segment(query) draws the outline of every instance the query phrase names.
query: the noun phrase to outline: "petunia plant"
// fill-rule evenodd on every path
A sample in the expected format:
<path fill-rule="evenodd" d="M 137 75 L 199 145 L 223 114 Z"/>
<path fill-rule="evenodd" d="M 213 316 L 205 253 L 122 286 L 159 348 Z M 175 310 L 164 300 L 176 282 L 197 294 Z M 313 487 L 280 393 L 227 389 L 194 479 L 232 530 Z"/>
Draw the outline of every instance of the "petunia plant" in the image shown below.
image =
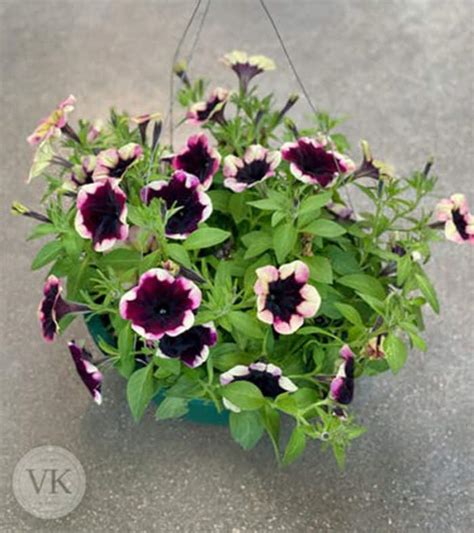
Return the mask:
<path fill-rule="evenodd" d="M 202 79 L 192 81 L 183 62 L 174 69 L 182 84 L 177 98 L 183 108 L 182 120 L 197 129 L 180 147 L 162 141 L 162 117 L 155 112 L 132 116 L 112 110 L 108 122 L 83 120 L 71 126 L 76 99 L 70 95 L 27 138 L 36 151 L 28 179 L 43 179 L 46 187 L 38 212 L 16 202 L 12 211 L 38 221 L 29 239 L 48 239 L 33 261 L 32 269 L 48 268 L 38 315 L 44 340 L 54 341 L 78 315 L 101 325 L 98 344 L 103 354 L 95 360 L 81 342 L 69 341 L 69 349 L 79 376 L 96 402 L 101 403 L 104 370 L 114 368 L 127 380 L 127 395 L 133 417 L 138 420 L 154 399 L 157 419 L 182 418 L 194 404 L 227 414 L 231 435 L 246 449 L 254 447 L 266 431 L 280 461 L 287 464 L 296 459 L 313 439 L 332 449 L 341 466 L 349 443 L 364 432 L 350 406 L 359 386 L 370 386 L 359 378 L 402 369 L 410 349 L 427 350 L 422 335 L 424 306 L 440 312 L 435 290 L 425 271 L 432 243 L 445 238 L 460 244 L 474 243 L 474 218 L 462 193 L 440 201 L 433 200 L 432 160 L 407 176 L 399 176 L 391 166 L 373 157 L 367 142 L 362 140 L 360 156 L 338 129 L 341 121 L 321 112 L 309 117 L 309 124 L 299 128 L 287 115 L 299 98 L 295 95 L 278 104 L 272 94 L 260 95 L 254 79 L 275 68 L 272 59 L 233 51 L 221 60 L 237 77 L 236 88 L 211 87 Z M 291 434 L 286 441 L 280 433 L 281 418 L 291 420 Z M 355 208 L 350 197 L 365 198 L 362 209 Z"/>

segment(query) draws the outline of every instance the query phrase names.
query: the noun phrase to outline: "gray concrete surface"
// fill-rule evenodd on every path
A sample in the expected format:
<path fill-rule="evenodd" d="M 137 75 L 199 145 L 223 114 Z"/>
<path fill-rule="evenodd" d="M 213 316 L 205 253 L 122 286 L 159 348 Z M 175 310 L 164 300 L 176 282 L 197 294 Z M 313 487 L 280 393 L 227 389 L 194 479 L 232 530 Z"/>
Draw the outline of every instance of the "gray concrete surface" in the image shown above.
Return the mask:
<path fill-rule="evenodd" d="M 312 445 L 300 462 L 283 471 L 276 470 L 270 446 L 266 441 L 247 454 L 234 445 L 225 429 L 176 422 L 157 424 L 150 413 L 138 427 L 131 420 L 125 402 L 122 380 L 109 374 L 104 387 L 105 401 L 101 409 L 93 405 L 75 375 L 63 341 L 47 346 L 41 340 L 35 316 L 44 273 L 29 273 L 30 260 L 40 243 L 24 243 L 29 222 L 8 217 L 8 204 L 15 198 L 35 207 L 41 188 L 39 184 L 24 186 L 32 152 L 24 141 L 40 117 L 71 91 L 79 98 L 77 116 L 103 117 L 111 104 L 137 113 L 166 109 L 170 58 L 193 5 L 192 1 L 107 0 L 1 0 L 1 152 L 2 208 L 1 480 L 1 531 L 122 532 L 265 532 L 269 531 L 406 532 L 473 532 L 473 426 L 472 249 L 447 244 L 437 247 L 430 270 L 439 290 L 443 314 L 427 316 L 428 354 L 413 353 L 406 368 L 396 377 L 388 376 L 359 385 L 355 407 L 370 432 L 351 447 L 346 472 L 339 473 L 331 456 Z M 430 154 L 435 154 L 440 196 L 456 191 L 466 191 L 474 208 L 472 184 L 473 150 L 473 3 L 469 0 L 351 1 L 267 0 L 317 106 L 352 117 L 346 128 L 354 144 L 360 136 L 370 141 L 376 154 L 385 157 L 403 171 L 422 164 Z M 297 88 L 276 41 L 255 0 L 214 0 L 195 56 L 193 72 L 206 72 L 222 84 L 233 82 L 232 76 L 215 62 L 221 54 L 237 47 L 275 57 L 281 69 L 267 76 L 265 88 L 274 88 L 279 99 Z M 80 459 L 87 474 L 88 488 L 82 504 L 66 518 L 47 522 L 29 516 L 14 500 L 10 479 L 17 460 L 32 447 L 48 443 L 66 447 Z M 70 332 L 78 339 L 86 334 L 79 322 Z M 295 111 L 300 117 L 307 111 L 301 102 Z"/>

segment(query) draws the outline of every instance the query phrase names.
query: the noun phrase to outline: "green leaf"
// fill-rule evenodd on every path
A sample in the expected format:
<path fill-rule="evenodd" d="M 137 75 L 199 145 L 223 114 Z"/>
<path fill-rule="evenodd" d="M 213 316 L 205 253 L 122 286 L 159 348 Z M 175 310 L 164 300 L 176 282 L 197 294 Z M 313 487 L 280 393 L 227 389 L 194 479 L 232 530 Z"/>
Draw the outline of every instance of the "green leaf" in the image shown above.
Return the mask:
<path fill-rule="evenodd" d="M 334 238 L 342 235 L 346 233 L 345 228 L 335 222 L 328 220 L 324 219 L 320 219 L 311 223 L 300 231 L 306 233 L 310 233 L 316 236 L 328 238 Z"/>
<path fill-rule="evenodd" d="M 362 326 L 364 325 L 361 317 L 358 311 L 353 307 L 347 304 L 342 303 L 338 302 L 335 302 L 334 305 L 342 315 L 346 319 L 353 324 L 357 326 Z"/>
<path fill-rule="evenodd" d="M 245 194 L 241 193 L 239 194 L 233 194 L 229 201 L 228 207 L 228 211 L 234 219 L 236 223 L 239 223 L 246 218 L 247 214 L 248 208 L 245 201 Z"/>
<path fill-rule="evenodd" d="M 231 412 L 229 418 L 230 431 L 233 438 L 238 443 L 246 450 L 253 448 L 261 438 L 264 430 L 264 427 L 261 421 L 261 418 L 257 412 L 253 411 L 244 411 L 239 413 Z"/>
<path fill-rule="evenodd" d="M 32 270 L 37 270 L 48 264 L 56 259 L 63 251 L 63 247 L 61 242 L 57 240 L 48 243 L 40 249 L 33 261 L 31 267 Z"/>
<path fill-rule="evenodd" d="M 313 212 L 328 204 L 331 199 L 332 194 L 328 192 L 317 194 L 306 198 L 301 204 L 298 211 L 298 217 L 300 217 Z"/>
<path fill-rule="evenodd" d="M 56 232 L 56 228 L 53 224 L 49 223 L 41 223 L 34 227 L 34 228 L 30 234 L 27 239 L 28 241 L 36 239 Z"/>
<path fill-rule="evenodd" d="M 416 281 L 421 292 L 435 313 L 439 314 L 440 309 L 439 302 L 437 297 L 436 292 L 432 284 L 428 278 L 419 274 L 415 274 Z"/>
<path fill-rule="evenodd" d="M 141 254 L 136 250 L 127 249 L 123 248 L 114 250 L 101 256 L 98 262 L 99 267 L 101 270 L 105 270 L 109 267 L 115 270 L 125 271 L 133 268 L 137 266 L 141 259 Z"/>
<path fill-rule="evenodd" d="M 271 405 L 266 404 L 261 412 L 264 426 L 271 440 L 273 446 L 276 459 L 280 464 L 280 451 L 279 447 L 280 427 L 280 416 L 279 412 L 270 406 Z"/>
<path fill-rule="evenodd" d="M 307 264 L 310 269 L 310 279 L 311 279 L 317 282 L 329 284 L 333 284 L 333 274 L 331 264 L 329 260 L 325 257 L 319 256 L 315 256 L 311 257 L 306 257 L 302 259 Z"/>
<path fill-rule="evenodd" d="M 155 418 L 158 420 L 163 420 L 182 417 L 188 412 L 188 400 L 183 398 L 175 397 L 166 397 L 159 405 L 155 413 Z"/>
<path fill-rule="evenodd" d="M 374 310 L 379 314 L 379 315 L 384 316 L 386 311 L 385 308 L 384 303 L 380 300 L 378 299 L 365 294 L 358 293 L 361 298 Z"/>
<path fill-rule="evenodd" d="M 218 190 L 214 190 L 210 191 L 207 191 L 207 193 L 211 198 L 213 208 L 215 211 L 219 211 L 224 213 L 228 213 L 228 206 L 230 198 L 232 193 L 228 191 Z"/>
<path fill-rule="evenodd" d="M 230 232 L 216 228 L 200 228 L 191 234 L 184 242 L 184 248 L 187 250 L 197 250 L 214 246 L 221 243 L 230 237 Z"/>
<path fill-rule="evenodd" d="M 156 392 L 155 383 L 153 375 L 153 364 L 149 364 L 149 365 L 134 372 L 129 379 L 127 386 L 127 397 L 129 406 L 133 417 L 135 421 L 139 421 L 142 417 L 146 408 Z"/>
<path fill-rule="evenodd" d="M 327 251 L 330 259 L 333 270 L 339 274 L 342 275 L 352 274 L 360 271 L 361 269 L 358 261 L 354 253 L 347 251 L 342 250 L 336 246 L 329 246 Z"/>
<path fill-rule="evenodd" d="M 343 471 L 345 464 L 345 455 L 346 457 L 345 449 L 344 445 L 333 441 L 331 444 L 332 450 L 337 463 L 339 468 Z"/>
<path fill-rule="evenodd" d="M 386 296 L 386 292 L 381 283 L 375 278 L 366 274 L 349 274 L 338 279 L 338 283 L 351 288 L 359 292 L 376 298 L 383 301 Z"/>
<path fill-rule="evenodd" d="M 406 346 L 404 342 L 399 338 L 393 334 L 389 334 L 384 341 L 383 348 L 386 354 L 386 359 L 393 373 L 397 373 L 404 365 L 406 361 L 408 355 Z"/>
<path fill-rule="evenodd" d="M 247 381 L 235 381 L 222 387 L 222 395 L 238 407 L 244 410 L 254 410 L 258 409 L 264 405 L 264 398 L 259 388 L 253 384 Z"/>
<path fill-rule="evenodd" d="M 271 210 L 269 211 L 280 210 L 282 207 L 281 203 L 277 200 L 271 199 L 261 199 L 263 200 L 252 201 L 247 203 L 247 205 L 249 205 L 258 209 L 263 210 Z"/>
<path fill-rule="evenodd" d="M 293 431 L 288 442 L 284 453 L 283 460 L 283 465 L 288 465 L 297 459 L 303 452 L 305 448 L 306 444 L 306 437 L 304 431 L 300 426 L 296 426 Z"/>
<path fill-rule="evenodd" d="M 259 255 L 263 253 L 272 247 L 272 237 L 267 233 L 259 231 L 255 232 L 252 232 L 244 236 L 242 240 L 247 248 L 244 259 L 249 259 Z"/>
<path fill-rule="evenodd" d="M 397 285 L 402 286 L 410 275 L 412 268 L 412 263 L 409 253 L 399 259 L 397 263 Z"/>
<path fill-rule="evenodd" d="M 277 226 L 280 222 L 286 218 L 286 215 L 284 211 L 277 211 L 272 214 L 271 222 L 271 226 L 273 227 Z"/>
<path fill-rule="evenodd" d="M 176 244 L 168 244 L 167 249 L 168 253 L 171 259 L 175 261 L 181 265 L 187 268 L 192 268 L 192 264 L 188 254 L 186 250 L 182 245 Z"/>
<path fill-rule="evenodd" d="M 131 327 L 130 323 L 126 323 L 120 331 L 118 335 L 118 348 L 120 359 L 117 366 L 122 375 L 127 378 L 131 375 L 135 367 L 134 344 L 135 336 Z"/>
<path fill-rule="evenodd" d="M 232 324 L 238 332 L 252 338 L 261 339 L 265 336 L 258 320 L 251 315 L 247 313 L 240 311 L 233 311 L 228 314 L 228 318 Z"/>
<path fill-rule="evenodd" d="M 297 237 L 296 227 L 291 223 L 287 223 L 277 227 L 273 234 L 273 245 L 277 259 L 280 264 L 283 263 L 288 255 L 293 249 L 296 243 Z"/>

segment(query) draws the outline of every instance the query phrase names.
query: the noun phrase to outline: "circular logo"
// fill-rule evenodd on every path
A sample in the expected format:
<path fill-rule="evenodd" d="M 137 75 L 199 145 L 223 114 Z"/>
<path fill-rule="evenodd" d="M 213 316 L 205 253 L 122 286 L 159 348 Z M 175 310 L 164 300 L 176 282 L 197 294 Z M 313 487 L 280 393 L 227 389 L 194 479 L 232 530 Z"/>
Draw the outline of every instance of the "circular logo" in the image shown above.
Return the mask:
<path fill-rule="evenodd" d="M 86 487 L 86 478 L 82 465 L 74 455 L 62 447 L 48 445 L 34 448 L 21 458 L 14 469 L 13 478 L 13 492 L 20 505 L 31 515 L 44 519 L 54 519 L 62 517 L 73 511 L 80 503 L 84 495 Z"/>

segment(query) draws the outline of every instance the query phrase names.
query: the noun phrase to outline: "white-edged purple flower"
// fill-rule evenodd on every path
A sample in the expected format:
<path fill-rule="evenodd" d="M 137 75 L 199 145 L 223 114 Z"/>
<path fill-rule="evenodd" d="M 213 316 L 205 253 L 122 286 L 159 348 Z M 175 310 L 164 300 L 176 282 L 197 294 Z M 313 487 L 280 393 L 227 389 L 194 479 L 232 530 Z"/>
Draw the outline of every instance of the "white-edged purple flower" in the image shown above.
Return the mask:
<path fill-rule="evenodd" d="M 242 159 L 230 154 L 225 158 L 223 172 L 225 177 L 224 186 L 238 193 L 242 192 L 246 189 L 251 187 L 275 175 L 275 170 L 281 162 L 281 155 L 279 151 L 271 151 L 258 144 L 248 146 Z"/>
<path fill-rule="evenodd" d="M 326 187 L 341 173 L 352 172 L 355 168 L 354 163 L 345 156 L 336 152 L 327 149 L 327 141 L 313 139 L 306 137 L 302 137 L 295 142 L 285 143 L 281 149 L 283 159 L 290 163 L 290 171 L 297 179 L 305 183 Z"/>
<path fill-rule="evenodd" d="M 241 90 L 245 93 L 247 90 L 249 82 L 257 75 L 265 71 L 275 70 L 275 63 L 269 58 L 263 55 L 254 55 L 250 56 L 244 52 L 236 50 L 225 55 L 222 59 L 223 63 L 228 66 L 237 74 Z"/>
<path fill-rule="evenodd" d="M 237 381 L 246 381 L 251 383 L 257 387 L 261 392 L 263 396 L 274 399 L 281 394 L 288 392 L 295 392 L 298 388 L 290 379 L 282 375 L 282 370 L 278 367 L 272 364 L 266 364 L 261 362 L 253 363 L 248 366 L 242 365 L 237 365 L 226 372 L 222 373 L 220 377 L 220 383 L 224 386 Z M 223 398 L 224 406 L 228 409 L 235 412 L 239 412 L 240 408 L 225 398 Z"/>
<path fill-rule="evenodd" d="M 445 222 L 445 235 L 447 239 L 460 244 L 467 243 L 474 244 L 474 215 L 470 214 L 468 204 L 465 195 L 457 193 L 452 195 L 449 199 L 443 199 L 437 204 L 435 212 L 437 219 L 441 222 Z"/>
<path fill-rule="evenodd" d="M 65 301 L 61 296 L 62 288 L 60 281 L 56 276 L 50 275 L 46 281 L 43 290 L 43 296 L 38 309 L 38 316 L 41 326 L 43 338 L 47 342 L 53 342 L 59 331 L 59 321 L 65 316 L 72 313 L 82 313 L 90 311 L 89 307 L 83 304 Z"/>
<path fill-rule="evenodd" d="M 69 113 L 73 111 L 76 103 L 76 98 L 72 95 L 71 95 L 60 103 L 56 109 L 47 117 L 41 121 L 34 131 L 27 139 L 28 143 L 32 146 L 35 146 L 50 138 L 57 138 L 61 136 L 61 130 L 66 126 Z"/>
<path fill-rule="evenodd" d="M 278 268 L 270 265 L 256 269 L 257 280 L 254 286 L 254 290 L 257 296 L 257 317 L 262 321 L 273 326 L 276 332 L 287 335 L 293 333 L 303 325 L 305 318 L 313 317 L 317 312 L 321 303 L 321 298 L 316 288 L 308 284 L 309 274 L 309 268 L 301 261 L 297 260 L 290 263 L 283 265 Z"/>
<path fill-rule="evenodd" d="M 210 347 L 216 344 L 217 340 L 217 332 L 213 323 L 205 323 L 205 324 L 194 326 L 180 334 L 176 336 L 165 335 L 159 340 L 156 355 L 162 358 L 168 358 L 179 359 L 187 366 L 191 368 L 195 368 L 201 365 L 208 359 Z"/>
<path fill-rule="evenodd" d="M 190 280 L 182 276 L 174 277 L 167 270 L 156 268 L 147 271 L 140 278 L 137 286 L 133 288 L 122 296 L 119 307 L 122 318 L 131 321 L 132 329 L 148 341 L 160 340 L 165 334 L 174 337 L 186 331 L 194 325 L 195 317 L 194 311 L 200 306 L 202 296 L 200 289 Z"/>
<path fill-rule="evenodd" d="M 345 345 L 341 349 L 340 354 L 343 359 L 343 361 L 339 367 L 336 377 L 333 379 L 330 385 L 330 395 L 332 399 L 341 404 L 347 405 L 352 402 L 354 390 L 354 355 L 349 346 Z"/>
<path fill-rule="evenodd" d="M 219 87 L 212 91 L 207 101 L 198 102 L 192 105 L 187 112 L 186 118 L 191 124 L 200 125 L 205 124 L 209 119 L 220 117 L 227 102 L 229 97 L 229 90 Z"/>
<path fill-rule="evenodd" d="M 91 395 L 92 395 L 94 402 L 100 405 L 102 402 L 101 388 L 103 379 L 103 375 L 97 367 L 92 362 L 92 356 L 87 350 L 77 345 L 74 341 L 69 341 L 68 346 L 78 374 Z"/>
<path fill-rule="evenodd" d="M 204 133 L 199 133 L 188 138 L 186 145 L 181 151 L 172 158 L 172 165 L 174 169 L 184 171 L 197 177 L 204 190 L 207 190 L 211 185 L 214 176 L 218 170 L 221 161 L 221 157 L 217 150 L 213 148 L 209 145 L 209 140 Z"/>
<path fill-rule="evenodd" d="M 118 149 L 112 148 L 102 151 L 97 155 L 96 164 L 93 175 L 94 181 L 106 178 L 115 178 L 120 179 L 123 175 L 131 166 L 133 164 L 141 158 L 143 154 L 143 149 L 138 143 L 129 143 Z"/>
<path fill-rule="evenodd" d="M 96 157 L 93 155 L 89 155 L 81 158 L 81 163 L 73 166 L 71 174 L 71 179 L 74 184 L 78 186 L 88 184 L 93 182 L 93 174 L 96 164 Z"/>
<path fill-rule="evenodd" d="M 125 240 L 128 235 L 129 227 L 126 221 L 127 217 L 126 195 L 120 188 L 116 179 L 112 178 L 107 178 L 82 186 L 78 193 L 76 202 L 77 210 L 75 221 L 75 229 L 83 238 L 92 240 L 94 250 L 100 252 L 110 249 L 116 242 Z"/>
<path fill-rule="evenodd" d="M 173 173 L 173 175 L 170 181 L 166 181 L 160 180 L 152 182 L 143 188 L 141 192 L 142 199 L 144 203 L 149 204 L 155 198 L 161 198 L 164 202 L 167 209 L 178 208 L 180 209 L 170 216 L 166 224 L 165 231 L 167 237 L 175 239 L 184 239 L 197 229 L 199 224 L 208 219 L 212 212 L 212 203 L 210 198 L 202 189 L 199 179 L 195 176 L 179 170 Z"/>

